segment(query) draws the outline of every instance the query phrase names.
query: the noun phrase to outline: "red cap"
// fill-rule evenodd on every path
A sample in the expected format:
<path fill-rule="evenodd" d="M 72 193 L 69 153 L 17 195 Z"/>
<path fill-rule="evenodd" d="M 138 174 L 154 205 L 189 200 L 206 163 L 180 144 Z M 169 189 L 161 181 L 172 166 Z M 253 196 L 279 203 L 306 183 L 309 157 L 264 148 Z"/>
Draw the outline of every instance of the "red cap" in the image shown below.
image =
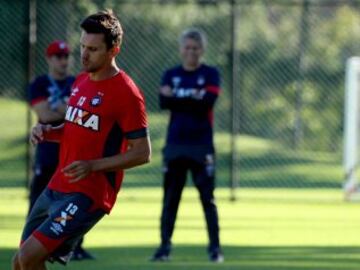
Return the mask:
<path fill-rule="evenodd" d="M 69 54 L 70 50 L 68 44 L 67 46 L 66 42 L 60 40 L 56 40 L 49 44 L 46 50 L 46 55 L 49 57 L 56 54 Z"/>

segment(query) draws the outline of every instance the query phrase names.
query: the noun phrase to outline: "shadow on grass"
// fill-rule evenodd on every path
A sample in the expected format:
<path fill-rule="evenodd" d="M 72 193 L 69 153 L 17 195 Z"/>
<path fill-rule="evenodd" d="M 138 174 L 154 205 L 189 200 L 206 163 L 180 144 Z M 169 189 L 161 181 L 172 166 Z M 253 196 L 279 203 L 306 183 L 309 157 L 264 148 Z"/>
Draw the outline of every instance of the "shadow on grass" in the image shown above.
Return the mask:
<path fill-rule="evenodd" d="M 286 152 L 272 151 L 268 153 L 264 153 L 254 156 L 240 156 L 237 168 L 240 175 L 239 187 L 246 187 L 269 188 L 340 188 L 342 183 L 341 173 L 334 175 L 333 171 L 327 172 L 327 170 L 335 168 L 341 171 L 341 164 L 335 160 L 330 160 L 320 161 L 315 159 L 316 155 L 314 153 L 314 158 L 297 155 L 290 155 Z M 124 182 L 124 186 L 131 187 L 143 186 L 144 187 L 153 187 L 162 185 L 161 167 L 157 164 L 155 165 L 149 165 L 137 168 L 128 173 L 128 177 Z M 229 186 L 229 174 L 230 154 L 222 153 L 217 155 L 217 186 L 221 187 L 225 187 Z"/>
<path fill-rule="evenodd" d="M 17 136 L 10 139 L 7 139 L 3 145 L 4 150 L 11 150 L 15 147 L 23 147 L 25 150 L 26 146 L 27 142 L 28 144 L 29 139 L 28 135 L 23 135 L 21 136 Z"/>
<path fill-rule="evenodd" d="M 0 149 L 0 187 L 16 187 L 25 186 L 25 174 L 26 162 L 25 151 L 27 139 L 23 136 L 18 136 L 1 142 Z"/>
<path fill-rule="evenodd" d="M 250 152 L 244 153 L 240 153 L 237 169 L 240 175 L 239 186 L 244 187 L 273 188 L 340 188 L 342 181 L 341 165 L 339 160 L 335 156 L 329 160 L 320 160 L 316 159 L 318 153 L 307 154 L 295 153 L 287 148 L 283 150 L 277 150 L 263 151 L 255 155 Z M 4 154 L 0 158 L 0 187 L 16 187 L 25 185 L 25 167 L 26 163 L 24 154 L 13 156 Z M 133 169 L 127 173 L 127 176 L 124 182 L 124 186 L 129 187 L 158 187 L 162 185 L 161 162 L 157 161 L 144 166 Z M 229 186 L 230 159 L 230 153 L 218 153 L 217 158 L 217 186 L 221 187 L 225 187 Z M 9 141 L 3 151 L 9 151 L 14 147 L 20 144 L 25 140 L 22 136 Z M 160 155 L 160 149 L 154 149 L 154 155 Z M 337 173 L 333 174 L 335 167 Z"/>
<path fill-rule="evenodd" d="M 25 173 L 26 161 L 24 155 L 20 155 L 18 156 L 6 158 L 1 158 L 0 161 L 0 187 L 21 187 L 26 186 Z"/>
<path fill-rule="evenodd" d="M 206 257 L 205 248 L 200 246 L 176 246 L 173 251 L 173 256 L 171 261 L 166 263 L 154 263 L 148 262 L 148 258 L 155 250 L 151 247 L 141 247 L 119 247 L 97 248 L 90 249 L 91 252 L 96 255 L 97 260 L 88 262 L 74 262 L 69 264 L 67 269 L 84 269 L 91 270 L 95 269 L 118 270 L 124 269 L 129 270 L 150 270 L 154 269 L 173 270 L 178 270 L 182 269 L 191 270 L 206 270 L 211 269 L 234 270 L 242 269 L 249 270 L 351 270 L 359 269 L 360 261 L 360 247 L 353 247 L 349 246 L 341 247 L 262 247 L 224 246 L 225 258 L 225 263 L 221 264 L 213 264 L 208 262 Z M 2 248 L 0 251 L 0 269 L 10 269 L 10 259 L 15 250 Z M 60 265 L 50 265 L 48 269 L 65 269 Z"/>
<path fill-rule="evenodd" d="M 319 160 L 316 151 L 310 155 L 302 155 L 301 152 L 297 153 L 292 151 L 285 151 L 272 150 L 272 151 L 260 153 L 254 156 L 248 155 L 244 155 L 239 158 L 238 167 L 243 176 L 240 181 L 239 185 L 243 187 L 278 188 L 341 188 L 342 179 L 342 170 L 340 158 L 338 160 L 335 155 L 329 160 Z M 338 172 L 334 174 L 334 169 Z"/>

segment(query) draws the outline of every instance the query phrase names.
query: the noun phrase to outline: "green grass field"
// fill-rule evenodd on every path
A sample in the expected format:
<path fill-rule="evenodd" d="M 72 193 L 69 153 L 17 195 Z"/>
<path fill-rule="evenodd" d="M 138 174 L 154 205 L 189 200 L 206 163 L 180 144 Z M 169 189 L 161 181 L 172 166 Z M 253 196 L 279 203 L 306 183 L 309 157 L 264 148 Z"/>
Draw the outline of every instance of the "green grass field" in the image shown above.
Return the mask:
<path fill-rule="evenodd" d="M 343 171 L 341 165 L 341 151 L 335 152 L 325 152 L 295 151 L 278 141 L 246 135 L 239 135 L 236 145 L 238 156 L 236 167 L 240 176 L 239 186 L 244 187 L 271 188 L 340 188 L 343 177 Z M 25 170 L 26 129 L 26 106 L 24 102 L 2 98 L 0 98 L 0 124 L 3 128 L 0 133 L 0 187 L 13 187 L 24 186 Z M 149 122 L 153 152 L 152 163 L 129 172 L 125 185 L 129 187 L 156 187 L 161 185 L 161 149 L 164 143 L 168 118 L 167 114 L 161 113 L 149 113 Z M 225 187 L 229 185 L 230 159 L 230 135 L 222 130 L 217 130 L 215 137 L 217 153 L 217 180 L 218 186 Z"/>
<path fill-rule="evenodd" d="M 174 237 L 174 248 L 172 261 L 168 263 L 151 263 L 147 261 L 158 243 L 161 194 L 161 157 L 160 153 L 164 138 L 167 115 L 152 113 L 149 118 L 154 152 L 152 163 L 143 167 L 129 171 L 117 204 L 111 215 L 102 220 L 86 238 L 85 245 L 98 257 L 97 261 L 91 262 L 71 263 L 67 269 L 150 270 L 154 269 L 171 270 L 206 270 L 210 269 L 235 270 L 318 270 L 322 269 L 335 270 L 360 269 L 360 206 L 355 203 L 343 203 L 340 187 L 342 179 L 341 156 L 337 153 L 294 151 L 279 143 L 268 139 L 242 135 L 237 142 L 239 157 L 240 187 L 237 192 L 238 202 L 229 202 L 229 189 L 225 188 L 229 180 L 230 135 L 220 131 L 215 134 L 218 156 L 217 182 L 220 187 L 217 191 L 221 228 L 221 237 L 224 249 L 226 262 L 220 266 L 208 263 L 205 248 L 207 241 L 204 219 L 195 189 L 189 187 L 185 190 Z M 3 128 L 0 134 L 0 270 L 10 269 L 10 259 L 18 244 L 27 208 L 25 184 L 25 117 L 26 107 L 23 102 L 0 98 L 0 124 Z M 49 269 L 65 269 L 61 266 L 50 265 Z"/>
<path fill-rule="evenodd" d="M 178 218 L 177 226 L 173 240 L 174 246 L 172 262 L 166 263 L 151 263 L 147 260 L 158 243 L 161 191 L 157 188 L 138 189 L 126 188 L 119 195 L 118 202 L 111 215 L 103 219 L 86 237 L 85 246 L 98 257 L 95 262 L 71 262 L 67 269 L 149 270 L 156 269 L 171 270 L 175 269 L 198 270 L 218 269 L 249 270 L 298 270 L 303 269 L 310 270 L 335 270 L 360 269 L 360 213 L 359 205 L 354 203 L 343 203 L 340 191 L 328 190 L 300 190 L 284 189 L 280 190 L 264 189 L 245 189 L 238 192 L 239 199 L 236 203 L 228 201 L 228 189 L 218 189 L 217 194 L 221 227 L 221 237 L 224 249 L 226 262 L 220 265 L 214 265 L 208 262 L 205 251 L 207 240 L 204 220 L 195 189 L 189 188 L 185 190 Z M 26 191 L 20 188 L 0 189 L 0 269 L 10 269 L 10 259 L 17 245 L 24 222 L 24 216 L 27 208 Z M 65 269 L 58 265 L 50 265 L 48 269 Z"/>

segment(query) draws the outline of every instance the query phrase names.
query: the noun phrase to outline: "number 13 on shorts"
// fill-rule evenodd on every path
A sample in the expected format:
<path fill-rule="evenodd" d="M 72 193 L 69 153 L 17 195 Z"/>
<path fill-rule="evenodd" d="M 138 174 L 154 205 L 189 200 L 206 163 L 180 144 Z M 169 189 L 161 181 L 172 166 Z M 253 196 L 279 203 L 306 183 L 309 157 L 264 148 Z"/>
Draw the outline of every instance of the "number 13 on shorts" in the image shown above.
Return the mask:
<path fill-rule="evenodd" d="M 69 204 L 66 209 L 65 211 L 72 215 L 75 215 L 76 211 L 77 213 L 78 207 L 78 206 L 72 203 L 69 203 Z"/>

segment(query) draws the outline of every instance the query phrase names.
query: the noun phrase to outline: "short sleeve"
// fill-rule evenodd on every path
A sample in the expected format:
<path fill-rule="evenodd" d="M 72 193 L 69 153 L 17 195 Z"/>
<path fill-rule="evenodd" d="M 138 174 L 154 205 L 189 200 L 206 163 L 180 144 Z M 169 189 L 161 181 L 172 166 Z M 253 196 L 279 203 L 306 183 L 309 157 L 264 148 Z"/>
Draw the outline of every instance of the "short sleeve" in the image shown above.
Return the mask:
<path fill-rule="evenodd" d="M 27 89 L 28 95 L 28 100 L 30 105 L 32 106 L 36 104 L 41 101 L 46 100 L 49 96 L 49 94 L 47 90 L 47 84 L 44 78 L 42 77 L 40 77 L 36 79 L 28 86 L 28 91 Z"/>
<path fill-rule="evenodd" d="M 148 127 L 145 102 L 143 95 L 140 90 L 136 86 L 136 85 L 132 83 L 126 96 L 128 97 L 124 101 L 124 106 L 122 106 L 121 112 L 119 115 L 118 123 L 122 129 L 127 139 L 135 139 L 145 137 L 148 135 Z"/>
<path fill-rule="evenodd" d="M 220 91 L 221 93 L 221 88 L 220 75 L 217 69 L 215 68 L 210 68 L 208 74 L 207 82 L 205 87 L 207 91 L 216 95 L 219 95 Z"/>
<path fill-rule="evenodd" d="M 221 83 L 220 80 L 220 76 L 218 70 L 216 68 L 212 68 L 210 72 L 209 73 L 208 84 L 214 86 L 218 86 L 219 88 Z"/>
<path fill-rule="evenodd" d="M 169 71 L 165 71 L 162 76 L 161 81 L 161 86 L 172 86 L 171 78 L 170 73 Z"/>

